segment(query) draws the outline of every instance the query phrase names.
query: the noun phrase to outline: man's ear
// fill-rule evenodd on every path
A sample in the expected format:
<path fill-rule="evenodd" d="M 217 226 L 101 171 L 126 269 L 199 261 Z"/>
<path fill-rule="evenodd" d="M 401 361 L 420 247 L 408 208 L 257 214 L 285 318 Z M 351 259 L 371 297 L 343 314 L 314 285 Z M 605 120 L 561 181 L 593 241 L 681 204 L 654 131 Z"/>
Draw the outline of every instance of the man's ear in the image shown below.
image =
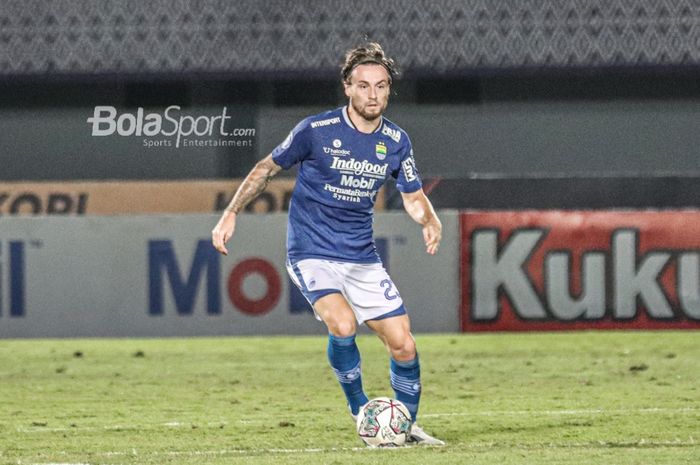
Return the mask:
<path fill-rule="evenodd" d="M 350 98 L 351 97 L 349 91 L 350 93 L 350 89 L 351 85 L 348 81 L 344 81 L 343 83 L 345 96 L 348 98 Z"/>

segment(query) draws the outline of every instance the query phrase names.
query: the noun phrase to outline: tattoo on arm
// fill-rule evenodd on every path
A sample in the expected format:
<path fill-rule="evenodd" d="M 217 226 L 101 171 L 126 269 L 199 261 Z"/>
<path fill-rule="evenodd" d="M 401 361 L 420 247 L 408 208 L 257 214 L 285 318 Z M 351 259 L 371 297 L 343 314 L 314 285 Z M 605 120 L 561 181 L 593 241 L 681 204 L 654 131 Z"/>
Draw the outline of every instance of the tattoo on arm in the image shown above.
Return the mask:
<path fill-rule="evenodd" d="M 282 168 L 274 162 L 270 155 L 259 162 L 255 166 L 244 180 L 237 190 L 226 210 L 237 214 L 249 203 L 264 191 L 271 180 Z"/>

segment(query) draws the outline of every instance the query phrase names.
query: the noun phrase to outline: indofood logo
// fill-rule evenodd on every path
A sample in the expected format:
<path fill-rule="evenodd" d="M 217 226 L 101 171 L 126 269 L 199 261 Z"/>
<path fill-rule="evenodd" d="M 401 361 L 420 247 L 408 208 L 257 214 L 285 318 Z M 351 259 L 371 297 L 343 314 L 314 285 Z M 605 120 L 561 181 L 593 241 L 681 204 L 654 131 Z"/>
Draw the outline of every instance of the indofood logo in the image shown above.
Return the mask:
<path fill-rule="evenodd" d="M 365 160 L 361 162 L 352 158 L 346 160 L 335 156 L 331 165 L 331 169 L 337 170 L 344 174 L 348 174 L 363 175 L 371 177 L 380 178 L 380 179 L 385 177 L 387 172 L 387 164 L 374 164 Z"/>
<path fill-rule="evenodd" d="M 211 115 L 184 113 L 179 105 L 171 105 L 162 112 L 146 113 L 141 106 L 134 112 L 119 112 L 114 106 L 95 106 L 93 116 L 86 119 L 92 127 L 92 136 L 99 137 L 118 135 L 124 137 L 141 137 L 143 146 L 148 148 L 155 147 L 252 147 L 256 128 L 244 128 L 232 127 L 231 117 L 224 106 L 219 113 Z"/>

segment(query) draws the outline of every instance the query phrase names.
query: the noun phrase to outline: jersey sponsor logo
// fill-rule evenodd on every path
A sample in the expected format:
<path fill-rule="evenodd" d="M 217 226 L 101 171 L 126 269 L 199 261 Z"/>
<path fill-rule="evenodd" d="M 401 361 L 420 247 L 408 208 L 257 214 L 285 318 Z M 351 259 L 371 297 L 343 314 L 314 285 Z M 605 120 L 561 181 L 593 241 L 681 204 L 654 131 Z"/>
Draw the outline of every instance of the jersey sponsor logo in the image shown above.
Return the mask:
<path fill-rule="evenodd" d="M 367 179 L 363 177 L 357 178 L 351 175 L 342 175 L 340 183 L 343 186 L 357 188 L 370 189 L 374 189 L 377 181 L 376 179 Z"/>
<path fill-rule="evenodd" d="M 324 146 L 323 149 L 324 153 L 327 154 L 335 156 L 346 156 L 351 155 L 351 151 L 346 149 L 332 148 Z"/>
<path fill-rule="evenodd" d="M 374 198 L 376 194 L 376 191 L 371 191 L 361 190 L 357 188 L 345 188 L 336 186 L 326 183 L 324 186 L 324 190 L 332 193 L 332 197 L 335 199 L 347 202 L 360 203 L 363 198 L 367 198 L 374 202 Z"/>
<path fill-rule="evenodd" d="M 412 156 L 410 156 L 402 162 L 402 165 L 405 177 L 408 182 L 416 181 L 417 177 L 417 172 L 414 159 Z"/>
<path fill-rule="evenodd" d="M 401 137 L 401 133 L 399 130 L 390 128 L 385 124 L 382 129 L 382 134 L 387 136 L 389 137 L 393 140 L 398 143 L 399 142 Z"/>
<path fill-rule="evenodd" d="M 340 117 L 336 117 L 328 119 L 312 122 L 310 127 L 315 128 L 322 127 L 335 124 L 340 123 Z"/>
<path fill-rule="evenodd" d="M 364 175 L 369 177 L 382 178 L 386 177 L 388 164 L 378 164 L 372 163 L 366 160 L 360 161 L 353 159 L 355 158 L 346 159 L 342 159 L 338 157 L 334 157 L 331 165 L 331 169 L 334 169 L 346 174 Z"/>

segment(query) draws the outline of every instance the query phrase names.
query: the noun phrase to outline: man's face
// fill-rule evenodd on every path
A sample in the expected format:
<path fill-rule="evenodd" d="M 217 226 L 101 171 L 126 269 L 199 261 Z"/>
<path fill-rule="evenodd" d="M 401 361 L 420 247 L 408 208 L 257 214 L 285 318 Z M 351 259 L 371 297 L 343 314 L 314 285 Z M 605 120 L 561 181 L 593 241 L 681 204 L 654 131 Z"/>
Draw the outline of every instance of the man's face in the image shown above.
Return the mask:
<path fill-rule="evenodd" d="M 349 82 L 344 83 L 345 93 L 349 100 L 350 104 L 355 111 L 366 120 L 373 120 L 379 117 L 386 110 L 390 91 L 389 76 L 387 71 L 384 66 L 377 64 L 363 64 L 354 68 L 350 75 Z"/>

